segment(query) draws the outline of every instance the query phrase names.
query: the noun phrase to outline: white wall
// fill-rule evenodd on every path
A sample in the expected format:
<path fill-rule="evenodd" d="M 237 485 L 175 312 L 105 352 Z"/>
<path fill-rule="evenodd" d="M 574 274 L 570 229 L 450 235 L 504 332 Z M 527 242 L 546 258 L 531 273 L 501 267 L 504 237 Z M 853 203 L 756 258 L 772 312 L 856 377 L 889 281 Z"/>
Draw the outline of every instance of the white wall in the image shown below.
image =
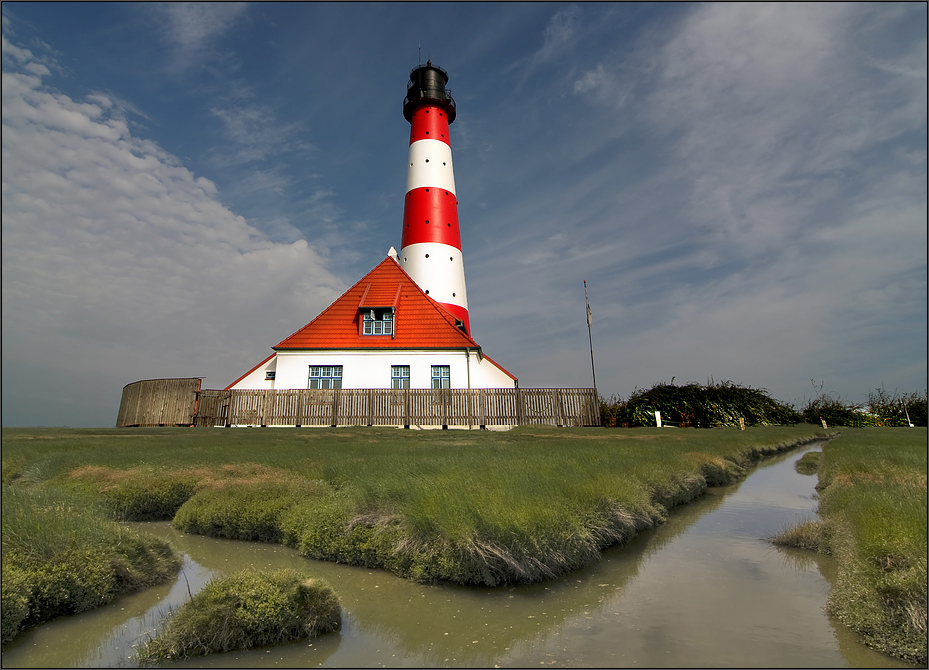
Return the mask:
<path fill-rule="evenodd" d="M 230 388 L 239 389 L 248 389 L 252 390 L 259 389 L 272 389 L 280 387 L 275 386 L 275 380 L 266 380 L 266 371 L 276 371 L 277 356 L 273 356 L 235 384 Z"/>
<path fill-rule="evenodd" d="M 234 389 L 307 389 L 309 366 L 343 365 L 342 388 L 391 388 L 391 365 L 410 365 L 410 388 L 431 389 L 431 365 L 449 365 L 451 388 L 469 389 L 468 375 L 470 366 L 470 388 L 514 388 L 514 380 L 488 360 L 479 358 L 476 349 L 467 353 L 463 350 L 440 351 L 430 350 L 355 351 L 278 352 L 276 356 L 234 385 Z M 273 370 L 277 373 L 274 382 L 265 381 L 266 370 Z"/>

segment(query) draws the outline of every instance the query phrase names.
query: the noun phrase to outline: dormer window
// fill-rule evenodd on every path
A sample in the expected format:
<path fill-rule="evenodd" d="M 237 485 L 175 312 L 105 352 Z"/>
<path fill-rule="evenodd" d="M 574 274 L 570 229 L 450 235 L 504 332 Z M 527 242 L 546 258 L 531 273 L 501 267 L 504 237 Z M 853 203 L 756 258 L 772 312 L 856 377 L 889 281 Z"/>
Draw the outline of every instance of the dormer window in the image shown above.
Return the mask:
<path fill-rule="evenodd" d="M 363 335 L 393 335 L 393 308 L 386 308 L 384 309 L 371 309 L 363 311 Z"/>

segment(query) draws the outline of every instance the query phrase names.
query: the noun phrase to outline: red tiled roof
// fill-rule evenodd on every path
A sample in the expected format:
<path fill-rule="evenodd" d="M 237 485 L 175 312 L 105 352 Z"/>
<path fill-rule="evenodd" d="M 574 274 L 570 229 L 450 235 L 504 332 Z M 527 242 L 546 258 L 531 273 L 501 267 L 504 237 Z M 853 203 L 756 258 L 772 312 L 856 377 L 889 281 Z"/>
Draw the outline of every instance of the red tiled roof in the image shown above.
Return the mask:
<path fill-rule="evenodd" d="M 388 257 L 308 324 L 275 346 L 275 350 L 288 349 L 411 349 L 476 348 L 480 345 L 457 327 L 455 317 L 424 293 L 392 257 Z M 394 324 L 394 336 L 374 335 L 361 335 L 360 323 L 362 310 L 376 307 L 395 307 Z"/>

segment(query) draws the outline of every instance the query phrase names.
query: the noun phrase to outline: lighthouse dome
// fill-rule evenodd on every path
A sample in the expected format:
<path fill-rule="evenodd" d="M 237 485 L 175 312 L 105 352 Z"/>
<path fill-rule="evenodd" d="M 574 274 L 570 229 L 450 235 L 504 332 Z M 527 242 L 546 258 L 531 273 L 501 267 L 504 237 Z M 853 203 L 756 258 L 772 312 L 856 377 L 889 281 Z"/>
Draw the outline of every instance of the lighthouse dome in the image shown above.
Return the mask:
<path fill-rule="evenodd" d="M 423 101 L 427 101 L 432 104 L 437 104 L 445 110 L 450 124 L 456 119 L 456 107 L 455 102 L 450 93 L 446 88 L 448 81 L 448 75 L 445 70 L 437 66 L 432 65 L 430 60 L 424 65 L 419 65 L 411 71 L 407 92 L 403 106 L 403 114 L 407 121 L 411 121 L 414 108 Z"/>

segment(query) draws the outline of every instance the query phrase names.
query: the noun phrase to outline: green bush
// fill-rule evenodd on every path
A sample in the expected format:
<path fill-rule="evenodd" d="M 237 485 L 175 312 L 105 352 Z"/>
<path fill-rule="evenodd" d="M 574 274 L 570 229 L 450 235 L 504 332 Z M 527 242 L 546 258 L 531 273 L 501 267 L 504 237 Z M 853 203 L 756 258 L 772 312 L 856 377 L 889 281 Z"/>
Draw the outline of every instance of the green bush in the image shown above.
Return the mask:
<path fill-rule="evenodd" d="M 899 427 L 912 425 L 923 427 L 927 426 L 927 395 L 925 391 L 921 393 L 916 392 L 907 394 L 889 393 L 881 387 L 869 393 L 867 404 L 849 402 L 829 392 L 824 392 L 822 382 L 818 387 L 814 384 L 816 396 L 810 400 L 801 412 L 804 421 L 815 424 L 825 420 L 828 426 L 844 426 L 860 428 L 873 427 Z"/>
<path fill-rule="evenodd" d="M 873 418 L 875 425 L 886 426 L 909 426 L 912 422 L 913 426 L 927 426 L 927 401 L 926 392 L 905 394 L 889 393 L 881 387 L 869 393 L 868 408 L 868 413 Z"/>
<path fill-rule="evenodd" d="M 764 389 L 756 389 L 740 386 L 728 381 L 716 382 L 710 381 L 706 386 L 691 382 L 683 386 L 673 385 L 673 379 L 671 384 L 658 384 L 647 390 L 636 390 L 625 403 L 614 399 L 601 402 L 601 416 L 606 426 L 627 427 L 656 426 L 655 411 L 660 411 L 663 423 L 687 427 L 741 426 L 740 418 L 748 425 L 785 425 L 799 423 L 800 417 L 793 408 L 769 397 Z"/>
<path fill-rule="evenodd" d="M 163 631 L 147 643 L 139 652 L 139 661 L 146 664 L 161 661 L 270 645 L 311 637 L 339 629 L 341 625 L 341 608 L 335 595 L 324 582 L 311 579 L 292 570 L 283 570 L 265 574 L 249 571 L 214 580 L 188 602 L 171 615 Z"/>
<path fill-rule="evenodd" d="M 875 425 L 873 418 L 863 411 L 861 404 L 855 404 L 827 395 L 822 395 L 808 402 L 801 412 L 804 421 L 813 424 L 819 424 L 824 420 L 829 427 L 845 426 L 852 427 L 863 427 Z"/>

